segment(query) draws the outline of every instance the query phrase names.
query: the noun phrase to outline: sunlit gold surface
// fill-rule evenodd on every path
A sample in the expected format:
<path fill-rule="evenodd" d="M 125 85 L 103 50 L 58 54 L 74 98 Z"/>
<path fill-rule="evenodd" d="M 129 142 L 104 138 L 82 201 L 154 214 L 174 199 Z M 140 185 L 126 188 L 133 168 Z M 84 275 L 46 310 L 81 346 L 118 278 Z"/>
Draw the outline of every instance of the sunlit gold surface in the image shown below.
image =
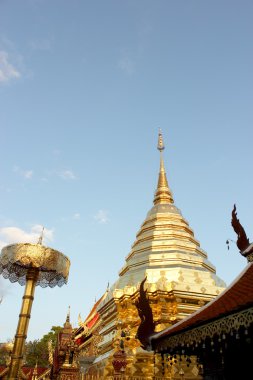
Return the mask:
<path fill-rule="evenodd" d="M 4 343 L 1 344 L 1 349 L 3 349 L 8 352 L 11 353 L 13 349 L 13 343 L 11 340 L 10 342 Z"/>
<path fill-rule="evenodd" d="M 103 326 L 98 332 L 103 337 L 98 346 L 99 355 L 91 366 L 91 374 L 97 374 L 98 368 L 104 368 L 104 373 L 111 374 L 113 370 L 111 358 L 113 351 L 113 344 L 118 327 L 118 321 L 121 320 L 121 328 L 129 330 L 129 335 L 134 338 L 140 321 L 135 303 L 139 293 L 139 286 L 142 280 L 147 277 L 145 288 L 153 314 L 156 330 L 159 331 L 171 325 L 184 318 L 211 300 L 224 289 L 225 284 L 216 274 L 215 268 L 208 260 L 206 252 L 202 249 L 191 228 L 182 215 L 180 210 L 174 205 L 172 194 L 167 181 L 162 154 L 164 147 L 161 134 L 159 134 L 158 149 L 160 153 L 160 167 L 158 181 L 154 199 L 154 205 L 148 213 L 138 233 L 116 282 L 111 286 L 106 295 L 97 307 L 97 311 L 100 315 L 99 326 Z M 142 360 L 142 353 L 138 357 L 135 342 L 132 338 L 127 345 L 132 362 L 133 372 L 136 366 L 140 369 L 132 374 L 146 379 L 145 366 Z M 91 339 L 82 345 L 88 354 L 89 346 L 93 344 Z"/>
<path fill-rule="evenodd" d="M 165 170 L 163 157 L 162 152 L 163 151 L 165 147 L 164 148 L 163 138 L 161 132 L 159 132 L 158 145 L 158 147 L 157 147 L 160 152 L 160 166 L 158 182 L 157 187 L 155 194 L 154 201 L 153 201 L 155 205 L 160 204 L 173 204 L 174 202 L 171 190 L 170 190 L 167 179 Z"/>
<path fill-rule="evenodd" d="M 30 269 L 27 274 L 26 279 L 26 285 L 23 300 L 19 317 L 19 320 L 16 332 L 13 350 L 11 358 L 10 371 L 9 369 L 8 378 L 11 379 L 17 379 L 22 363 L 25 341 L 27 334 L 29 322 L 31 314 L 32 303 L 33 303 L 35 289 L 38 272 L 36 269 Z"/>
<path fill-rule="evenodd" d="M 69 259 L 60 252 L 44 246 L 40 244 L 21 243 L 7 246 L 3 248 L 0 257 L 0 273 L 12 282 L 17 282 L 22 285 L 26 284 L 23 299 L 19 320 L 16 332 L 10 367 L 8 373 L 8 379 L 15 380 L 19 378 L 19 372 L 22 364 L 25 342 L 27 334 L 36 284 L 42 287 L 50 286 L 49 287 L 61 286 L 65 283 L 67 283 L 70 264 Z"/>
<path fill-rule="evenodd" d="M 15 244 L 7 246 L 3 248 L 0 257 L 0 274 L 7 278 L 12 282 L 18 282 L 22 285 L 25 285 L 26 274 L 30 268 L 36 268 L 39 272 L 36 285 L 40 285 L 42 288 L 48 286 L 53 287 L 57 285 L 60 286 L 67 282 L 70 264 L 70 262 L 68 258 L 60 252 L 51 248 L 38 244 L 23 243 L 19 244 Z"/>

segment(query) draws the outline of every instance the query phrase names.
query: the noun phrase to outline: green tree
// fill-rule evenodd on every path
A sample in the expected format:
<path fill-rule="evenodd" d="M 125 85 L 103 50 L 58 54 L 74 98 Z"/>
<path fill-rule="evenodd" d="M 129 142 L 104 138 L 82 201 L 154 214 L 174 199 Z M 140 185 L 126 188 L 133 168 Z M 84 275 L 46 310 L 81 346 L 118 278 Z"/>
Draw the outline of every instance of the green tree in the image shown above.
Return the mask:
<path fill-rule="evenodd" d="M 25 364 L 28 366 L 34 367 L 35 366 L 37 361 L 38 366 L 42 366 L 44 367 L 49 366 L 49 359 L 48 344 L 51 339 L 52 343 L 52 347 L 54 350 L 56 343 L 58 334 L 62 329 L 62 327 L 58 326 L 52 326 L 50 332 L 46 334 L 39 340 L 30 341 L 26 343 Z"/>

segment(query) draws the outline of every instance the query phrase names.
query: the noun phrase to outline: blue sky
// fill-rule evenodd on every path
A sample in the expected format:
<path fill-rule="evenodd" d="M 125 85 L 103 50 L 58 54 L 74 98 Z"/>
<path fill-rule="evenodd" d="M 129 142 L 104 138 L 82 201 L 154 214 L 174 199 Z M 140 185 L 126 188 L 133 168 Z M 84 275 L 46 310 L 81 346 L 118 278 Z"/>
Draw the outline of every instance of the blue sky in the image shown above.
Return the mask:
<path fill-rule="evenodd" d="M 253 236 L 252 220 L 253 208 L 252 144 L 253 134 L 252 123 L 253 77 L 252 73 L 253 49 L 252 1 L 175 1 L 159 0 L 117 1 L 37 0 L 9 1 L 1 0 L 0 5 L 0 129 L 1 133 L 0 232 L 1 246 L 18 241 L 36 239 L 43 224 L 46 229 L 46 244 L 61 251 L 69 257 L 72 262 L 68 285 L 57 289 L 36 289 L 28 339 L 37 339 L 49 331 L 52 325 L 62 325 L 70 304 L 72 323 L 76 325 L 79 312 L 84 317 L 110 281 L 111 285 L 115 280 L 139 228 L 152 204 L 159 166 L 159 155 L 156 149 L 158 129 L 162 129 L 166 148 L 164 156 L 168 179 L 177 205 L 181 210 L 220 276 L 229 284 L 246 264 L 234 244 L 227 252 L 226 239 L 236 239 L 230 223 L 233 204 L 237 203 L 238 215 L 252 242 Z M 0 342 L 14 336 L 24 288 L 0 278 L 0 291 L 4 298 L 0 306 Z"/>

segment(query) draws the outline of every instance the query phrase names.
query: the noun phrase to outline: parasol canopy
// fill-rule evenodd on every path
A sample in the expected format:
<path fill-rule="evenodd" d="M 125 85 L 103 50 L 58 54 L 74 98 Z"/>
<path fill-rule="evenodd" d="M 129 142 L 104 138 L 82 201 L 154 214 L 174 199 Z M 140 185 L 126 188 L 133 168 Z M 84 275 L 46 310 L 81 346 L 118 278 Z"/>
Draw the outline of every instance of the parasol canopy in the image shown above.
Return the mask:
<path fill-rule="evenodd" d="M 70 260 L 65 255 L 58 251 L 40 244 L 24 243 L 15 244 L 9 245 L 3 248 L 0 255 L 0 274 L 2 274 L 4 278 L 9 279 L 12 283 L 17 282 L 21 285 L 25 285 L 27 272 L 32 269 L 38 270 L 38 275 L 36 284 L 44 288 L 48 286 L 52 288 L 57 285 L 60 286 L 67 283 L 70 265 Z"/>

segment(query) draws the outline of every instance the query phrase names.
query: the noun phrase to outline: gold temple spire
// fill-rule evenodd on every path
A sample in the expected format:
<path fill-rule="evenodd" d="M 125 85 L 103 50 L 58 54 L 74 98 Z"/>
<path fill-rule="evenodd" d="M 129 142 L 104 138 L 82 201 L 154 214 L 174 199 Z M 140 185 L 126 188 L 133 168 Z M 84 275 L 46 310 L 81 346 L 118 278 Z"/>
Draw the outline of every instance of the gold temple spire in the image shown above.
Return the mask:
<path fill-rule="evenodd" d="M 67 317 L 66 315 L 66 320 L 63 326 L 63 331 L 64 333 L 68 333 L 68 332 L 72 331 L 72 326 L 70 322 L 70 305 L 68 308 Z"/>
<path fill-rule="evenodd" d="M 33 372 L 32 376 L 32 380 L 37 380 L 38 376 L 38 357 L 37 357 L 35 366 Z"/>
<path fill-rule="evenodd" d="M 162 133 L 160 129 L 159 131 L 158 140 L 158 144 L 157 148 L 160 152 L 160 168 L 158 181 L 157 188 L 155 194 L 154 200 L 154 204 L 174 203 L 174 201 L 171 192 L 169 188 L 165 170 L 163 156 L 162 157 L 162 152 L 165 148 L 164 146 Z"/>

